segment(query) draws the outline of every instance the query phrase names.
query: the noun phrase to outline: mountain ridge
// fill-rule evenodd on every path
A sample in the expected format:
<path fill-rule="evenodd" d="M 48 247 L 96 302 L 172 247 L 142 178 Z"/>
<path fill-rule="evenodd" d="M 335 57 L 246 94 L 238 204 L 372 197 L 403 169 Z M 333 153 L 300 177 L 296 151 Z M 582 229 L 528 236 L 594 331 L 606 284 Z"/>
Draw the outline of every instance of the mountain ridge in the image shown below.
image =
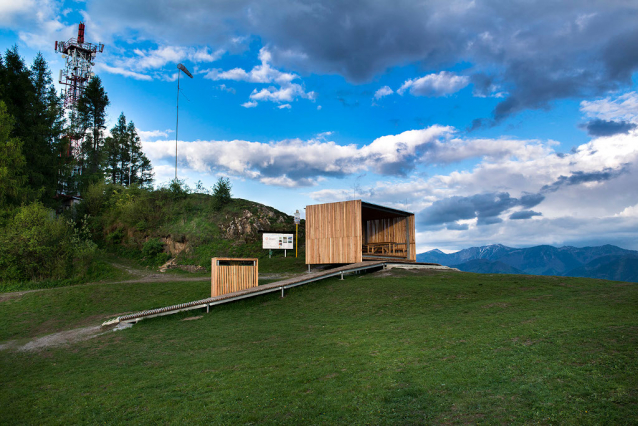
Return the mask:
<path fill-rule="evenodd" d="M 453 253 L 447 254 L 438 249 L 434 249 L 417 255 L 417 261 L 439 263 L 446 266 L 452 266 L 468 272 L 497 273 L 519 273 L 537 275 L 578 276 L 638 282 L 638 251 L 624 249 L 610 244 L 584 247 L 540 245 L 524 248 L 514 248 L 499 244 L 487 245 L 489 246 L 472 247 Z"/>

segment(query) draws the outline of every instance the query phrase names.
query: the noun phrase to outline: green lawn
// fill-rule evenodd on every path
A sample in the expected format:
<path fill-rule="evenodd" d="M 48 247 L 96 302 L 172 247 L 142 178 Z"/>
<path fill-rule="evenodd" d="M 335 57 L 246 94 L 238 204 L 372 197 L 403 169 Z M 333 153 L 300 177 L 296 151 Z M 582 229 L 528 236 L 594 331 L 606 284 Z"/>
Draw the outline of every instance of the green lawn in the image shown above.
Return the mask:
<path fill-rule="evenodd" d="M 0 423 L 72 424 L 89 423 L 335 424 L 467 424 L 482 423 L 601 424 L 637 424 L 638 420 L 638 285 L 577 278 L 394 271 L 329 280 L 289 290 L 283 300 L 273 294 L 216 307 L 197 320 L 181 321 L 202 314 L 198 311 L 143 321 L 130 329 L 104 334 L 87 341 L 36 352 L 0 351 Z M 43 291 L 0 302 L 0 342 L 16 339 L 23 343 L 27 338 L 74 327 L 96 324 L 112 315 L 208 297 L 210 287 L 207 282 L 82 285 Z"/>

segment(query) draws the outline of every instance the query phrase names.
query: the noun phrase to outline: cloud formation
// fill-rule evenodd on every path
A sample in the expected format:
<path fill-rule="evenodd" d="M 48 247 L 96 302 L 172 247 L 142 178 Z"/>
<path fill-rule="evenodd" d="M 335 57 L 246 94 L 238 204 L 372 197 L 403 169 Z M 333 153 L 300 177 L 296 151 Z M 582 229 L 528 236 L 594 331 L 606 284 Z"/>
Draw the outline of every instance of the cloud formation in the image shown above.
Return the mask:
<path fill-rule="evenodd" d="M 383 136 L 364 146 L 340 145 L 328 140 L 329 132 L 320 134 L 317 138 L 305 141 L 295 139 L 266 143 L 235 140 L 231 141 L 201 141 L 180 143 L 180 160 L 183 165 L 196 171 L 212 173 L 221 172 L 256 180 L 266 184 L 290 187 L 314 185 L 322 178 L 333 177 L 341 178 L 351 174 L 367 170 L 382 175 L 398 177 L 405 177 L 417 167 L 430 164 L 449 164 L 472 158 L 482 158 L 500 161 L 510 158 L 528 160 L 546 155 L 549 148 L 535 141 L 470 139 L 454 138 L 455 128 L 443 126 L 432 126 L 424 129 L 407 131 L 399 134 Z M 145 151 L 154 164 L 174 161 L 174 141 L 144 142 Z M 535 203 L 525 202 L 523 197 L 520 202 L 532 207 Z M 254 107 L 257 103 L 245 103 L 244 107 Z"/>
<path fill-rule="evenodd" d="M 523 206 L 523 202 L 516 198 L 511 197 L 509 193 L 505 192 L 499 193 L 490 193 L 478 194 L 467 197 L 455 196 L 435 201 L 431 206 L 423 210 L 419 216 L 419 222 L 425 226 L 440 225 L 454 223 L 458 226 L 458 221 L 476 219 L 477 226 L 496 224 L 503 221 L 499 216 L 503 213 L 515 207 Z M 532 207 L 542 201 L 542 198 L 536 197 L 536 204 L 532 205 L 529 201 L 525 203 L 527 208 Z M 517 217 L 518 220 L 524 217 Z"/>
<path fill-rule="evenodd" d="M 524 210 L 516 212 L 515 212 L 511 214 L 509 218 L 512 220 L 526 220 L 531 218 L 535 216 L 542 216 L 542 213 L 537 212 L 530 210 Z"/>
<path fill-rule="evenodd" d="M 628 172 L 628 165 L 625 165 L 617 169 L 607 168 L 601 171 L 586 172 L 580 171 L 574 171 L 571 175 L 567 176 L 562 175 L 558 177 L 558 179 L 550 185 L 546 185 L 541 188 L 541 192 L 545 193 L 558 191 L 563 186 L 577 185 L 585 183 L 598 183 L 610 180 Z"/>
<path fill-rule="evenodd" d="M 383 86 L 376 91 L 374 97 L 375 99 L 379 99 L 386 96 L 393 94 L 395 92 L 388 86 Z"/>
<path fill-rule="evenodd" d="M 590 136 L 611 136 L 617 134 L 627 133 L 637 127 L 637 124 L 624 121 L 610 121 L 599 119 L 595 119 L 582 126 Z"/>
<path fill-rule="evenodd" d="M 638 93 L 634 92 L 629 92 L 614 98 L 608 97 L 599 100 L 589 101 L 582 101 L 580 104 L 580 110 L 588 117 L 602 120 L 620 122 L 629 122 L 634 123 L 638 122 Z"/>
<path fill-rule="evenodd" d="M 406 91 L 415 96 L 446 96 L 457 92 L 467 86 L 470 81 L 469 77 L 456 75 L 446 71 L 442 71 L 437 74 L 430 74 L 417 79 L 410 79 L 404 82 L 402 86 L 396 92 L 402 96 Z"/>
<path fill-rule="evenodd" d="M 353 82 L 369 81 L 392 67 L 415 63 L 433 71 L 463 63 L 470 65 L 465 73 L 476 84 L 476 93 L 486 96 L 500 93 L 504 98 L 495 108 L 491 119 L 497 122 L 524 109 L 548 108 L 557 99 L 599 95 L 631 84 L 631 76 L 638 67 L 638 58 L 635 47 L 638 43 L 638 31 L 635 25 L 635 4 L 621 0 L 594 0 L 584 4 L 579 0 L 519 2 L 506 8 L 501 0 L 432 2 L 409 0 L 368 3 L 364 14 L 358 3 L 333 0 L 319 3 L 242 0 L 223 2 L 164 0 L 152 4 L 142 0 L 122 2 L 95 0 L 88 4 L 88 14 L 112 34 L 142 34 L 166 41 L 170 45 L 181 45 L 187 41 L 222 46 L 239 37 L 254 35 L 270 46 L 273 64 L 302 72 L 338 74 Z M 479 75 L 484 77 L 482 87 L 477 84 Z"/>
<path fill-rule="evenodd" d="M 292 82 L 300 78 L 297 74 L 283 72 L 275 69 L 269 64 L 273 57 L 266 47 L 260 48 L 259 57 L 261 64 L 248 71 L 238 68 L 224 71 L 219 69 L 208 70 L 204 78 L 215 80 L 227 80 L 266 84 L 271 83 L 276 83 L 279 87 L 272 86 L 258 90 L 254 89 L 250 96 L 250 101 L 241 106 L 256 106 L 257 101 L 268 101 L 278 103 L 287 102 L 291 102 L 298 98 L 302 98 L 313 100 L 317 97 L 314 91 L 306 92 L 302 85 Z"/>

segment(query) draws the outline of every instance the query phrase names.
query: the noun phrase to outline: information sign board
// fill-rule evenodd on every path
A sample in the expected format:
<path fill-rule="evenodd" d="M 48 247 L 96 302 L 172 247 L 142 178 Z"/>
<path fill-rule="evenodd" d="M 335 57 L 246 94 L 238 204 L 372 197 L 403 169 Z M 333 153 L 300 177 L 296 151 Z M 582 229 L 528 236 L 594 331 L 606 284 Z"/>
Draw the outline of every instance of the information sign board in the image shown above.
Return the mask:
<path fill-rule="evenodd" d="M 293 240 L 294 234 L 263 233 L 263 249 L 294 249 L 294 244 Z"/>

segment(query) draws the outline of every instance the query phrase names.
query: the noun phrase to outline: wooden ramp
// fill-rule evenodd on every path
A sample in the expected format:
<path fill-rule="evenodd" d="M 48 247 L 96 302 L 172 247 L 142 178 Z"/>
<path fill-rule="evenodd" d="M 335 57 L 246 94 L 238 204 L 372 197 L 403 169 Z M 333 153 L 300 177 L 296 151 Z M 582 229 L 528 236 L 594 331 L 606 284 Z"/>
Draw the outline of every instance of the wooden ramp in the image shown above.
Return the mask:
<path fill-rule="evenodd" d="M 173 314 L 184 311 L 205 308 L 209 312 L 210 307 L 221 304 L 274 292 L 280 291 L 283 298 L 284 290 L 294 287 L 336 276 L 342 276 L 345 274 L 374 269 L 384 268 L 388 264 L 408 263 L 411 265 L 441 265 L 434 264 L 394 261 L 383 260 L 381 261 L 368 261 L 356 263 L 330 269 L 307 273 L 299 276 L 223 295 L 171 306 L 149 310 L 121 316 L 103 323 L 103 326 L 112 325 L 120 323 L 136 323 L 144 319 Z"/>

